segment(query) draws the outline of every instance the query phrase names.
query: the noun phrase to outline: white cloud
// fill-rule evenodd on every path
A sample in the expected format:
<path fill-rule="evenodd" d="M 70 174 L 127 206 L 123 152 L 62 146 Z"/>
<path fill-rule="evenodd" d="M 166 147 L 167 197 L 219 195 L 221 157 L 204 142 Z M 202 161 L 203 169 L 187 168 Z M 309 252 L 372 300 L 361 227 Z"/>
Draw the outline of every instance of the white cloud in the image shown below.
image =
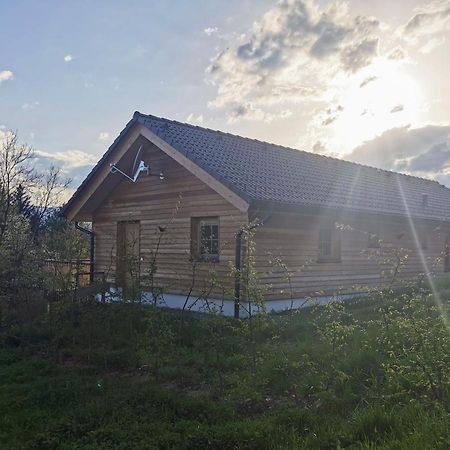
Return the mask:
<path fill-rule="evenodd" d="M 108 140 L 109 136 L 109 133 L 107 132 L 100 132 L 98 138 L 98 140 L 103 141 L 104 141 Z"/>
<path fill-rule="evenodd" d="M 283 110 L 279 111 L 268 112 L 256 107 L 250 103 L 245 103 L 247 104 L 242 104 L 232 109 L 228 116 L 228 122 L 232 123 L 242 119 L 249 120 L 261 121 L 266 123 L 270 123 L 277 119 L 281 119 L 286 118 L 292 115 L 292 111 L 288 109 Z"/>
<path fill-rule="evenodd" d="M 328 107 L 325 111 L 321 112 L 317 117 L 317 119 L 321 124 L 322 127 L 325 127 L 335 122 L 344 109 L 342 105 L 338 104 L 340 105 L 332 106 Z"/>
<path fill-rule="evenodd" d="M 377 77 L 375 76 L 371 76 L 364 78 L 364 79 L 360 84 L 360 88 L 362 88 L 368 84 L 372 82 L 377 80 Z"/>
<path fill-rule="evenodd" d="M 203 124 L 204 120 L 204 118 L 202 114 L 195 115 L 194 113 L 190 113 L 186 119 L 186 122 L 188 122 L 192 124 L 196 124 L 200 125 Z"/>
<path fill-rule="evenodd" d="M 399 30 L 399 34 L 403 36 L 410 45 L 417 45 L 422 53 L 428 53 L 435 48 L 445 43 L 444 34 L 450 31 L 450 0 L 435 0 L 425 5 L 415 8 L 414 14 L 404 26 Z"/>
<path fill-rule="evenodd" d="M 379 21 L 372 17 L 351 16 L 345 3 L 335 1 L 321 8 L 311 0 L 280 0 L 274 7 L 267 11 L 261 19 L 254 24 L 251 30 L 233 45 L 219 53 L 212 62 L 207 72 L 208 80 L 217 87 L 216 99 L 209 103 L 209 107 L 231 107 L 233 111 L 248 107 L 249 103 L 254 110 L 266 110 L 274 105 L 282 105 L 280 110 L 286 110 L 286 105 L 311 100 L 323 99 L 333 79 L 340 73 L 352 74 L 371 63 L 378 53 Z"/>
<path fill-rule="evenodd" d="M 400 104 L 396 105 L 390 110 L 390 112 L 391 114 L 400 112 L 404 110 L 404 106 Z"/>
<path fill-rule="evenodd" d="M 426 123 L 427 117 L 425 95 L 416 79 L 408 71 L 408 66 L 401 61 L 381 56 L 369 66 L 349 77 L 342 73 L 329 86 L 325 86 L 324 90 L 328 89 L 328 95 L 320 102 L 305 101 L 301 106 L 302 110 L 309 110 L 308 115 L 301 119 L 305 125 L 305 130 L 298 134 L 298 139 L 295 145 L 299 145 L 303 148 L 311 148 L 318 140 L 336 156 L 344 156 L 361 143 L 372 139 L 386 130 L 411 124 L 416 125 Z M 343 110 L 336 110 L 340 104 Z M 330 109 L 330 114 L 325 113 Z"/>
<path fill-rule="evenodd" d="M 450 26 L 450 0 L 441 0 L 439 1 L 434 1 L 430 2 L 426 5 L 416 8 L 414 16 L 407 23 L 404 28 L 405 33 L 409 34 L 413 34 L 416 36 L 433 34 L 437 32 L 449 30 Z"/>
<path fill-rule="evenodd" d="M 74 58 L 72 54 L 66 54 L 64 57 L 64 61 L 67 63 L 71 62 Z"/>
<path fill-rule="evenodd" d="M 8 70 L 2 70 L 4 71 L 0 71 L 0 85 L 3 81 L 12 80 L 14 79 L 14 75 L 12 71 Z"/>
<path fill-rule="evenodd" d="M 404 49 L 400 47 L 395 47 L 388 55 L 388 59 L 393 60 L 401 60 L 405 58 L 406 57 Z"/>
<path fill-rule="evenodd" d="M 35 153 L 37 159 L 52 161 L 56 165 L 61 166 L 63 170 L 67 171 L 71 169 L 82 167 L 95 164 L 97 161 L 97 156 L 90 154 L 80 150 L 69 150 L 58 152 L 53 153 L 42 151 L 37 150 Z"/>
<path fill-rule="evenodd" d="M 99 158 L 98 157 L 80 150 L 69 150 L 52 153 L 38 150 L 34 152 L 35 168 L 39 171 L 43 171 L 52 166 L 60 168 L 63 175 L 72 181 L 71 186 L 78 186 L 85 178 Z M 60 201 L 63 202 L 67 200 L 73 192 L 73 189 L 69 188 L 61 196 Z"/>
<path fill-rule="evenodd" d="M 22 105 L 22 109 L 26 111 L 30 110 L 34 110 L 41 104 L 37 101 L 34 102 L 29 103 L 25 103 Z"/>
<path fill-rule="evenodd" d="M 450 186 L 450 125 L 441 126 L 430 125 L 419 128 L 408 126 L 390 129 L 373 139 L 365 142 L 353 150 L 346 158 L 350 160 L 385 169 L 405 172 L 419 176 L 440 180 Z"/>
<path fill-rule="evenodd" d="M 446 42 L 446 40 L 444 36 L 438 38 L 434 37 L 427 39 L 425 43 L 419 49 L 420 52 L 426 54 L 430 53 L 436 48 L 442 45 Z"/>
<path fill-rule="evenodd" d="M 209 36 L 210 36 L 217 33 L 218 31 L 218 27 L 208 27 L 203 30 L 206 35 Z"/>

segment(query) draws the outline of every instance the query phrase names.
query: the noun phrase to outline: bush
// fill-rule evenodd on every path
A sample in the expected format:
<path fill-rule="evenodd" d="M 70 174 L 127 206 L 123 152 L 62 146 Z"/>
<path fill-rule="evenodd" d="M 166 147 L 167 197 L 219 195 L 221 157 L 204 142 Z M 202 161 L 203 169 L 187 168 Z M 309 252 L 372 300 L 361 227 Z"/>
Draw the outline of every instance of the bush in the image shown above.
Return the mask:
<path fill-rule="evenodd" d="M 448 421 L 449 364 L 450 342 L 442 312 L 427 292 L 422 290 L 391 294 L 385 310 L 379 311 L 380 300 L 344 302 L 278 316 L 262 316 L 243 321 L 216 316 L 189 314 L 131 303 L 57 302 L 32 322 L 32 326 L 17 324 L 3 332 L 2 344 L 10 349 L 0 353 L 0 416 L 4 421 L 0 439 L 12 448 L 18 434 L 25 448 L 257 448 L 265 449 L 292 448 L 318 449 L 445 448 L 449 440 Z M 64 369 L 30 357 L 30 352 L 65 365 Z"/>

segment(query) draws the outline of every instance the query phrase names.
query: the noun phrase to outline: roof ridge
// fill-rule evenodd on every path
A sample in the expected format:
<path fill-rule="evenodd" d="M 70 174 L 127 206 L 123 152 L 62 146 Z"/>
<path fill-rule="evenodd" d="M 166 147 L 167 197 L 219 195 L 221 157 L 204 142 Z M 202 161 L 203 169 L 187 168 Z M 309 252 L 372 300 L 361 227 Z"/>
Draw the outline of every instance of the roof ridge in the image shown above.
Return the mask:
<path fill-rule="evenodd" d="M 234 134 L 220 130 L 216 130 L 211 128 L 195 125 L 188 123 L 149 114 L 144 114 L 136 110 L 133 115 L 133 119 L 136 120 L 141 117 L 154 119 L 165 123 L 169 122 L 178 125 L 201 130 L 216 134 L 226 135 L 231 137 L 273 146 L 285 150 L 305 153 L 305 154 L 330 160 L 339 162 L 340 163 L 349 164 L 380 172 L 386 173 L 388 175 L 399 175 L 406 178 L 410 178 L 437 184 L 445 189 L 449 189 L 444 185 L 433 179 L 402 173 L 391 170 L 384 169 L 348 160 L 300 149 L 281 145 L 276 143 L 265 141 L 245 136 Z"/>

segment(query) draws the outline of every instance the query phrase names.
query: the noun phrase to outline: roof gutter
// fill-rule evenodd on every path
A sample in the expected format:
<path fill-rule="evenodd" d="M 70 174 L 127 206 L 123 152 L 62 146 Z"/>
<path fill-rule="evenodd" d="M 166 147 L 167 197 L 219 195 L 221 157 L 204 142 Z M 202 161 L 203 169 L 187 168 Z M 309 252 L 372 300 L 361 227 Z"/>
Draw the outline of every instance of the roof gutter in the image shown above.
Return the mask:
<path fill-rule="evenodd" d="M 408 214 L 392 211 L 382 211 L 367 209 L 354 208 L 344 205 L 325 205 L 305 203 L 303 204 L 285 203 L 267 200 L 254 200 L 251 205 L 253 208 L 264 209 L 270 209 L 275 212 L 282 213 L 305 214 L 313 214 L 326 213 L 339 216 L 348 215 L 359 217 L 363 215 L 369 218 L 380 217 L 390 218 L 394 220 L 403 220 L 408 218 Z M 411 216 L 413 220 L 420 220 L 437 223 L 450 222 L 450 219 L 434 217 L 431 217 L 425 213 L 421 214 L 413 213 Z"/>

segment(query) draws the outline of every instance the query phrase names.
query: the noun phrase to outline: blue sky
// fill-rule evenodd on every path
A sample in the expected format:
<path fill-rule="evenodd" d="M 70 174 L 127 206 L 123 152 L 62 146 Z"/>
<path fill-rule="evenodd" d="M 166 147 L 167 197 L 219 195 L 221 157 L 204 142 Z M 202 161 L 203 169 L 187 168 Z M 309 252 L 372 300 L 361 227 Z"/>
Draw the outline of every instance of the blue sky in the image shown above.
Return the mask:
<path fill-rule="evenodd" d="M 14 81 L 2 85 L 0 111 L 1 124 L 13 129 L 18 129 L 23 139 L 30 140 L 29 133 L 33 133 L 32 145 L 51 151 L 61 151 L 70 147 L 100 152 L 105 143 L 95 143 L 100 132 L 108 132 L 111 138 L 120 131 L 136 109 L 185 120 L 189 112 L 202 109 L 211 91 L 204 81 L 204 72 L 215 52 L 217 40 L 206 35 L 203 29 L 219 26 L 223 29 L 246 26 L 251 18 L 247 11 L 256 9 L 249 3 L 237 1 L 225 2 L 216 1 L 190 2 L 146 1 L 72 1 L 68 2 L 48 1 L 16 1 L 2 3 L 2 41 L 11 44 L 2 46 L 0 55 L 2 67 L 14 71 Z M 65 61 L 65 55 L 71 55 L 73 59 Z M 264 2 L 258 2 L 258 6 L 263 9 Z"/>
<path fill-rule="evenodd" d="M 1 22 L 0 40 L 0 133 L 18 129 L 20 140 L 32 144 L 43 162 L 55 162 L 73 179 L 74 188 L 110 144 L 136 110 L 370 164 L 433 178 L 450 185 L 450 66 L 449 62 L 450 0 L 425 2 L 409 0 L 400 2 L 351 0 L 347 2 L 287 0 L 173 1 L 0 1 Z"/>

